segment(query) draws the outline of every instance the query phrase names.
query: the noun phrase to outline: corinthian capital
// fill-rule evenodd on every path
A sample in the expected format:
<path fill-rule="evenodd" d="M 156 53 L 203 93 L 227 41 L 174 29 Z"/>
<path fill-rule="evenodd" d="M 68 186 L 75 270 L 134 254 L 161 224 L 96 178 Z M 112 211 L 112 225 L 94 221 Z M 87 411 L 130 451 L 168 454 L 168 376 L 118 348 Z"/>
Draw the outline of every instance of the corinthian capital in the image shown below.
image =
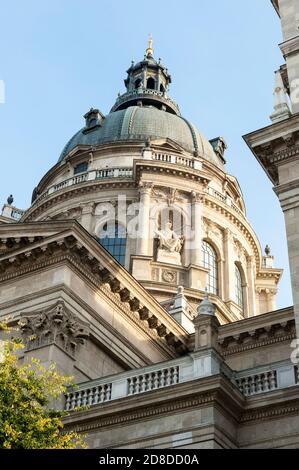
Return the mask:
<path fill-rule="evenodd" d="M 199 192 L 193 191 L 191 193 L 191 197 L 192 203 L 202 203 L 200 204 L 204 203 L 204 194 Z"/>
<path fill-rule="evenodd" d="M 67 309 L 63 301 L 59 301 L 55 305 L 37 312 L 21 313 L 20 328 L 26 344 L 27 349 L 42 347 L 53 343 L 58 345 L 70 354 L 74 355 L 79 344 L 83 344 L 85 340 L 89 337 L 89 324 L 81 320 Z"/>
<path fill-rule="evenodd" d="M 139 190 L 140 194 L 146 194 L 144 193 L 151 194 L 152 190 L 154 186 L 155 185 L 151 182 L 142 182 L 142 180 L 139 184 Z"/>

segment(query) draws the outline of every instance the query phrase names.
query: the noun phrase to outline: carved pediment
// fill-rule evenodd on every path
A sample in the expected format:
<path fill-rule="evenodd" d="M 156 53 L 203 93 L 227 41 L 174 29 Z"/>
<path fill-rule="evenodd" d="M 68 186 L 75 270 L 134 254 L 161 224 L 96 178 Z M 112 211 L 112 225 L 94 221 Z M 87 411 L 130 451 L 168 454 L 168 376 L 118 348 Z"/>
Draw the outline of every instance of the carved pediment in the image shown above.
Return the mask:
<path fill-rule="evenodd" d="M 216 223 L 204 217 L 202 219 L 202 230 L 204 234 L 207 238 L 211 238 L 215 237 L 221 239 L 223 238 L 223 229 Z"/>
<path fill-rule="evenodd" d="M 89 337 L 90 331 L 89 324 L 80 320 L 80 319 L 67 309 L 63 301 L 60 301 L 54 305 L 38 312 L 26 312 L 21 314 L 20 327 L 27 349 L 32 349 L 51 344 L 56 344 L 70 354 L 75 355 L 77 349 L 80 344 L 84 344 L 85 340 Z"/>
<path fill-rule="evenodd" d="M 154 147 L 162 150 L 171 152 L 173 151 L 177 153 L 178 152 L 184 154 L 186 154 L 186 150 L 176 142 L 168 138 L 164 139 L 154 139 L 150 141 L 151 148 L 152 147 Z"/>

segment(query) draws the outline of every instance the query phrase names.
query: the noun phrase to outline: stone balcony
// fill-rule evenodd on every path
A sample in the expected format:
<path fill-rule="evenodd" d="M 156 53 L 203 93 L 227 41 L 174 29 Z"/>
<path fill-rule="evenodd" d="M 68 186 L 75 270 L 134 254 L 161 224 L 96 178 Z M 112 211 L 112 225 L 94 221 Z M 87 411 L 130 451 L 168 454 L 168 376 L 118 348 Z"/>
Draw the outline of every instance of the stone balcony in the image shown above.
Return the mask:
<path fill-rule="evenodd" d="M 133 168 L 112 168 L 106 169 L 94 170 L 76 175 L 51 186 L 38 197 L 35 199 L 34 204 L 40 201 L 49 195 L 61 190 L 66 189 L 72 186 L 97 180 L 111 179 L 118 178 L 124 179 L 129 179 L 133 177 Z"/>
<path fill-rule="evenodd" d="M 179 107 L 166 93 L 155 90 L 143 88 L 138 88 L 140 89 L 133 90 L 125 93 L 118 97 L 116 103 L 112 108 L 110 112 L 113 112 L 121 108 L 125 103 L 130 102 L 134 103 L 141 100 L 146 100 L 148 101 L 152 99 L 161 103 L 161 105 L 165 105 L 172 110 L 175 114 L 180 115 Z"/>
<path fill-rule="evenodd" d="M 288 360 L 239 372 L 234 372 L 223 362 L 214 350 L 192 353 L 181 358 L 150 366 L 79 384 L 75 389 L 68 392 L 65 398 L 64 410 L 70 411 L 82 406 L 92 406 L 135 395 L 143 394 L 167 387 L 213 376 L 221 373 L 229 379 L 239 390 L 244 397 L 262 394 L 294 386 L 299 384 L 299 368 Z"/>

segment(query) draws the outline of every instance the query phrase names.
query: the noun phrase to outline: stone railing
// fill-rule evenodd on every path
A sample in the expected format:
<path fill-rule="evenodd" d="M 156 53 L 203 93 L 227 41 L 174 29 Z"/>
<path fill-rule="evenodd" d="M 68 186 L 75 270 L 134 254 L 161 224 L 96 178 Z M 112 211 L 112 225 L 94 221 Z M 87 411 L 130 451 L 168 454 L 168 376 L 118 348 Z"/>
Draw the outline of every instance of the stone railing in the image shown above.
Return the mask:
<path fill-rule="evenodd" d="M 0 212 L 0 216 L 10 219 L 12 219 L 15 221 L 19 221 L 24 213 L 25 211 L 19 209 L 15 207 L 8 204 L 5 204 L 2 209 L 2 212 Z"/>
<path fill-rule="evenodd" d="M 225 195 L 210 187 L 209 186 L 206 190 L 206 193 L 211 196 L 215 198 L 220 201 L 226 205 L 230 207 L 236 212 L 244 217 L 244 214 L 242 210 L 235 204 L 234 204 L 232 200 L 229 196 Z"/>
<path fill-rule="evenodd" d="M 186 157 L 175 155 L 168 154 L 164 153 L 152 152 L 152 160 L 153 160 L 166 163 L 170 163 L 183 166 L 194 169 L 201 169 L 202 167 L 201 163 L 196 160 Z"/>
<path fill-rule="evenodd" d="M 110 169 L 106 169 L 98 170 L 96 172 L 96 179 L 113 178 L 131 178 L 133 174 L 133 172 L 132 168 L 114 168 Z"/>
<path fill-rule="evenodd" d="M 166 92 L 161 92 L 157 90 L 148 89 L 143 87 L 135 89 L 125 93 L 118 97 L 115 104 L 110 111 L 113 111 L 119 106 L 123 103 L 131 99 L 140 98 L 141 100 L 143 96 L 153 96 L 164 102 L 168 104 L 179 113 L 179 108 L 177 104 L 168 96 Z"/>
<path fill-rule="evenodd" d="M 270 371 L 264 372 L 262 373 L 254 374 L 250 376 L 241 378 L 240 379 L 236 379 L 236 383 L 239 389 L 244 396 L 249 396 L 277 389 L 277 375 L 276 371 Z"/>
<path fill-rule="evenodd" d="M 131 395 L 149 391 L 179 383 L 179 366 L 176 366 L 149 373 L 146 373 L 132 377 L 128 378 L 128 394 Z"/>
<path fill-rule="evenodd" d="M 281 389 L 296 385 L 299 381 L 298 372 L 298 367 L 287 361 L 282 362 L 267 368 L 263 367 L 236 373 L 232 372 L 211 350 L 207 352 L 199 352 L 166 362 L 161 364 L 148 366 L 141 369 L 129 371 L 79 384 L 76 389 L 72 389 L 66 394 L 65 409 L 69 411 L 85 405 L 89 406 L 106 403 L 117 399 L 126 398 L 139 394 L 146 393 L 198 379 L 219 374 L 221 372 L 238 387 L 241 393 L 246 397 Z"/>
<path fill-rule="evenodd" d="M 66 399 L 65 406 L 65 410 L 71 410 L 80 407 L 85 406 L 89 406 L 98 404 L 106 402 L 111 400 L 111 391 L 112 383 L 107 383 L 109 384 L 105 384 L 94 386 L 88 388 L 67 394 Z"/>
<path fill-rule="evenodd" d="M 246 397 L 268 392 L 278 389 L 280 389 L 295 385 L 299 382 L 298 371 L 298 367 L 288 362 L 282 362 L 267 368 L 258 368 L 250 371 L 243 371 L 240 373 L 235 374 L 234 381 L 241 392 Z"/>
<path fill-rule="evenodd" d="M 13 208 L 11 212 L 11 218 L 16 219 L 14 220 L 18 220 L 21 219 L 21 218 L 24 213 L 25 212 L 16 208 Z"/>
<path fill-rule="evenodd" d="M 107 378 L 100 379 L 80 384 L 76 390 L 72 390 L 66 395 L 65 410 L 72 410 L 85 405 L 89 406 L 99 404 L 119 398 L 126 397 L 159 389 L 178 384 L 180 381 L 184 381 L 184 362 L 181 364 L 173 364 L 170 362 L 159 368 L 152 366 L 142 369 L 136 374 L 137 370 L 120 374 Z"/>
<path fill-rule="evenodd" d="M 58 191 L 78 184 L 101 179 L 126 178 L 132 178 L 133 174 L 133 168 L 109 168 L 111 169 L 94 170 L 84 173 L 76 175 L 52 186 L 36 199 L 35 202 L 40 201 L 48 195 L 50 195 Z"/>

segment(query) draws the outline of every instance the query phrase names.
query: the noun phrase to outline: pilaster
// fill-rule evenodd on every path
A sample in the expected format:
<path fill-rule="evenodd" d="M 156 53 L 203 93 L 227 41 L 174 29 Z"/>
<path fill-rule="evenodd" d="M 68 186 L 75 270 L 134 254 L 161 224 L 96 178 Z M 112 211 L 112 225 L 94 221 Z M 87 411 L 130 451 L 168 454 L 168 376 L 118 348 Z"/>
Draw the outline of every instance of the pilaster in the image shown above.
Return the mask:
<path fill-rule="evenodd" d="M 151 239 L 149 232 L 150 224 L 150 206 L 152 187 L 152 183 L 140 183 L 140 187 L 139 191 L 140 195 L 139 220 L 138 234 L 137 245 L 137 255 L 142 256 L 149 256 L 149 239 Z"/>
<path fill-rule="evenodd" d="M 297 336 L 299 333 L 299 114 L 295 114 L 289 118 L 244 136 L 246 142 L 268 175 L 274 186 L 274 190 L 279 199 L 281 207 L 284 213 L 287 238 L 294 306 L 294 310 L 297 328 Z M 274 298 L 268 296 L 266 300 L 268 307 L 275 308 Z"/>
<path fill-rule="evenodd" d="M 224 301 L 227 302 L 234 299 L 234 288 L 235 284 L 234 279 L 234 264 L 230 261 L 234 259 L 233 235 L 229 229 L 224 229 L 224 259 L 225 257 L 224 266 L 224 276 L 225 282 L 223 288 Z"/>

